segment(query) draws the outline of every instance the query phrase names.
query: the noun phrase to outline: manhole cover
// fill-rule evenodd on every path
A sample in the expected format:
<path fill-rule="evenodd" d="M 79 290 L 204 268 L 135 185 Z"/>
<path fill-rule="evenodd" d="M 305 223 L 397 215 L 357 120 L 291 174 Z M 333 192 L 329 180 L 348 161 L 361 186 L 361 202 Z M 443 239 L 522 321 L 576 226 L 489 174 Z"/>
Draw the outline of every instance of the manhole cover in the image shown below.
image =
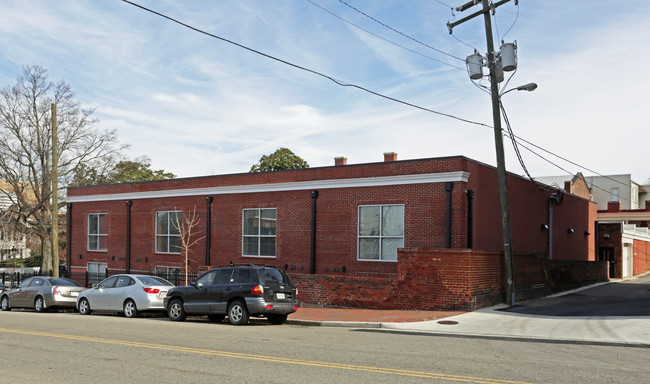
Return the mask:
<path fill-rule="evenodd" d="M 437 321 L 438 324 L 447 325 L 455 325 L 459 323 L 456 321 L 447 320 Z"/>

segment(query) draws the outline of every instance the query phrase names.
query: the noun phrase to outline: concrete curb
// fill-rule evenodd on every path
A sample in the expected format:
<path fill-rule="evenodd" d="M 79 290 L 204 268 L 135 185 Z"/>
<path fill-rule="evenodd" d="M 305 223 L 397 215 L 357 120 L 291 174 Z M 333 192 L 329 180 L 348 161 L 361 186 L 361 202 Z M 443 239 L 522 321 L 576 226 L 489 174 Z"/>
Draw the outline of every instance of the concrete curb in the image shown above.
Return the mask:
<path fill-rule="evenodd" d="M 311 320 L 289 320 L 285 323 L 289 325 L 306 326 L 316 326 L 346 328 L 353 328 L 360 332 L 366 332 L 387 333 L 420 336 L 443 337 L 468 338 L 504 341 L 531 342 L 538 343 L 579 345 L 602 346 L 611 346 L 637 348 L 650 349 L 650 344 L 642 343 L 613 341 L 593 340 L 576 339 L 568 338 L 558 338 L 523 336 L 496 334 L 484 334 L 453 332 L 432 331 L 420 330 L 412 330 L 400 328 L 392 323 L 372 322 L 319 321 Z"/>

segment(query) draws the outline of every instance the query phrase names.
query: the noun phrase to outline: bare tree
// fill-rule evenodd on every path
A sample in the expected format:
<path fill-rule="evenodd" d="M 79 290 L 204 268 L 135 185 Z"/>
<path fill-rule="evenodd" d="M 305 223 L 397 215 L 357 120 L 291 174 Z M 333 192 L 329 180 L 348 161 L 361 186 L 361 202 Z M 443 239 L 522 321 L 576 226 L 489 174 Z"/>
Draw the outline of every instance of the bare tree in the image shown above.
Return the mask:
<path fill-rule="evenodd" d="M 189 259 L 189 254 L 193 252 L 193 247 L 206 237 L 206 236 L 196 237 L 197 227 L 200 223 L 200 219 L 196 212 L 196 206 L 194 206 L 192 211 L 186 214 L 176 215 L 172 220 L 172 226 L 177 230 L 180 235 L 181 247 L 181 251 L 184 256 L 185 285 L 188 285 Z"/>
<path fill-rule="evenodd" d="M 48 80 L 46 69 L 40 66 L 25 66 L 15 85 L 0 89 L 0 178 L 10 185 L 13 193 L 5 195 L 17 209 L 17 220 L 40 237 L 43 244 L 43 271 L 58 269 L 58 261 L 52 260 L 51 230 L 52 226 L 52 123 L 51 104 L 57 104 L 58 148 L 58 183 L 63 187 L 67 186 L 74 175 L 74 170 L 82 164 L 100 164 L 114 161 L 124 147 L 118 144 L 114 130 L 102 130 L 97 127 L 97 120 L 92 117 L 93 110 L 82 109 L 69 84 L 63 81 L 53 83 Z"/>

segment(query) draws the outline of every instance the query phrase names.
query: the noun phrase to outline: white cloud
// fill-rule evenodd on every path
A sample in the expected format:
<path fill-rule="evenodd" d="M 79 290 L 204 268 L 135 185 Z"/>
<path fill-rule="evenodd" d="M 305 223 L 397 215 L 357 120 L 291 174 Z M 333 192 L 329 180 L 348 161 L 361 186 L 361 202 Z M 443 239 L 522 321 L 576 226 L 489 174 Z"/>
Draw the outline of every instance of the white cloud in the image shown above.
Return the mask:
<path fill-rule="evenodd" d="M 351 163 L 382 161 L 382 152 L 397 151 L 400 159 L 463 155 L 494 165 L 493 130 L 401 105 L 350 87 L 340 87 L 330 81 L 191 30 L 121 2 L 69 1 L 52 6 L 50 1 L 7 1 L 0 2 L 0 81 L 11 85 L 23 64 L 43 64 L 53 80 L 66 79 L 84 104 L 96 106 L 102 127 L 117 130 L 121 141 L 131 144 L 130 157 L 149 155 L 153 167 L 185 176 L 246 171 L 263 155 L 285 145 L 314 166 L 332 165 L 334 156 L 345 155 Z M 588 6 L 556 0 L 541 2 L 520 2 L 518 20 L 506 38 L 519 41 L 519 66 L 511 86 L 536 81 L 540 87 L 533 93 L 511 92 L 503 98 L 516 134 L 601 173 L 632 173 L 637 182 L 650 177 L 645 162 L 649 112 L 644 96 L 649 84 L 645 71 L 648 55 L 643 48 L 650 34 L 650 6 L 643 4 L 621 7 L 619 1 L 599 0 Z M 358 30 L 306 2 L 226 1 L 175 2 L 142 0 L 142 4 L 214 34 L 302 66 L 426 108 L 489 125 L 493 124 L 489 96 L 472 86 L 464 72 L 401 49 Z M 384 2 L 357 5 L 388 24 L 457 57 L 466 57 L 473 50 L 447 34 L 445 23 L 452 18 L 448 9 L 435 2 L 412 3 Z M 318 0 L 324 7 L 408 48 L 461 66 L 465 64 L 395 34 L 333 0 Z M 483 22 L 478 18 L 455 28 L 454 37 L 485 51 Z M 508 3 L 498 9 L 496 23 L 501 35 L 514 23 L 517 8 Z M 523 150 L 527 165 L 534 174 L 564 173 Z M 511 149 L 507 147 L 508 170 L 523 173 Z M 570 172 L 590 172 L 562 162 Z"/>

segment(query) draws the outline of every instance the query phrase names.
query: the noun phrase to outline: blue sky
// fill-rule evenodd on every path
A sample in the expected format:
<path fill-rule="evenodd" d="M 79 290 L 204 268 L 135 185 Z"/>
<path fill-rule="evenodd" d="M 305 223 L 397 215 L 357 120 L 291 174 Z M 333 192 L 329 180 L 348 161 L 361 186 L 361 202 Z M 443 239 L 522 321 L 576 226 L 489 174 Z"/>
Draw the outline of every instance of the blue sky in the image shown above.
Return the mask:
<path fill-rule="evenodd" d="M 390 101 L 289 66 L 191 30 L 118 0 L 1 0 L 0 5 L 0 86 L 12 85 L 26 63 L 47 67 L 51 79 L 68 81 L 85 107 L 94 107 L 102 128 L 117 130 L 119 141 L 130 145 L 127 157 L 150 156 L 154 169 L 163 169 L 183 177 L 245 172 L 264 155 L 286 146 L 314 167 L 333 165 L 335 156 L 346 156 L 349 164 L 382 161 L 384 152 L 397 152 L 399 160 L 460 155 L 495 165 L 494 132 L 486 126 L 467 123 Z M 648 163 L 650 107 L 648 102 L 650 49 L 650 2 L 610 1 L 521 0 L 516 7 L 513 1 L 498 8 L 493 22 L 497 39 L 518 44 L 519 67 L 506 89 L 530 82 L 540 85 L 534 92 L 510 92 L 502 98 L 515 134 L 580 166 L 566 162 L 540 150 L 534 149 L 563 170 L 522 148 L 523 159 L 532 176 L 572 174 L 631 174 L 634 181 L 643 183 L 650 178 Z M 404 37 L 337 0 L 279 0 L 163 1 L 141 0 L 135 2 L 207 32 L 346 82 L 422 107 L 492 126 L 490 97 L 468 79 L 463 60 L 476 49 L 486 55 L 484 19 L 476 18 L 456 27 L 452 37 L 445 23 L 464 17 L 477 8 L 453 15 L 450 9 L 465 2 L 448 0 L 374 1 L 344 0 L 350 5 L 418 41 Z M 523 173 L 510 144 L 506 142 L 507 170 L 519 174 Z"/>

